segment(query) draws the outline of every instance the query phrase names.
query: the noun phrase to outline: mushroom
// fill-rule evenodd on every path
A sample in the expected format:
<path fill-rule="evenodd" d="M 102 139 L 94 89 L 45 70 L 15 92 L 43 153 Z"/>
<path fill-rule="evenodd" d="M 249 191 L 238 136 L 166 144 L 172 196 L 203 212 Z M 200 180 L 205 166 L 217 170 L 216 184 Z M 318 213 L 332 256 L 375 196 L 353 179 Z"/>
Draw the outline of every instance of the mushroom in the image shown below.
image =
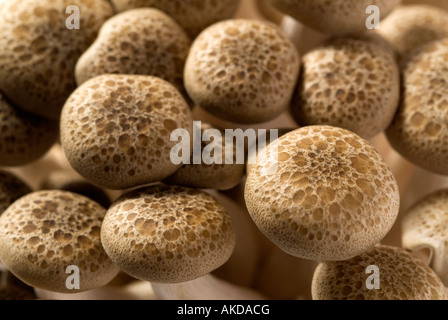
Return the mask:
<path fill-rule="evenodd" d="M 21 280 L 31 286 L 61 293 L 73 293 L 85 291 L 105 285 L 115 277 L 119 270 L 115 264 L 109 259 L 101 244 L 100 235 L 101 226 L 106 210 L 93 201 L 80 195 L 63 191 L 40 191 L 24 196 L 12 204 L 3 214 L 0 218 L 0 260 L 11 272 Z M 74 271 L 76 267 L 79 271 L 79 287 L 66 285 Z"/>
<path fill-rule="evenodd" d="M 280 30 L 273 24 L 252 20 L 230 20 L 213 25 L 205 30 L 193 43 L 186 65 L 184 77 L 187 91 L 194 102 L 200 107 L 216 116 L 232 122 L 250 124 L 265 122 L 272 120 L 285 111 L 290 102 L 298 76 L 300 65 L 299 55 L 294 46 Z"/>
<path fill-rule="evenodd" d="M 162 1 L 158 0 L 110 0 L 117 11 L 122 12 L 126 10 L 144 7 L 152 7 L 164 12 L 176 20 L 187 32 L 191 38 L 195 38 L 200 32 L 209 26 L 219 21 L 232 18 L 236 12 L 241 0 L 222 0 L 218 1 L 210 0 L 166 0 Z"/>
<path fill-rule="evenodd" d="M 292 113 L 299 125 L 328 125 L 340 127 L 351 131 L 366 139 L 370 139 L 387 129 L 392 122 L 399 103 L 400 87 L 400 80 L 399 71 L 393 56 L 390 51 L 372 41 L 365 41 L 358 35 L 358 39 L 350 38 L 332 39 L 319 48 L 313 50 L 304 56 L 302 61 L 303 67 L 295 97 L 292 103 Z"/>
<path fill-rule="evenodd" d="M 4 95 L 0 93 L 0 126 L 1 130 L 0 141 L 0 166 L 20 166 L 28 164 L 35 161 L 43 156 L 51 147 L 55 143 L 58 132 L 58 127 L 57 122 L 45 119 L 18 109 L 9 102 Z"/>
<path fill-rule="evenodd" d="M 191 156 L 190 163 L 185 165 L 165 181 L 170 184 L 187 186 L 197 188 L 221 190 L 228 190 L 236 186 L 243 180 L 245 173 L 245 163 L 238 164 L 236 159 L 237 153 L 237 147 L 234 143 L 233 154 L 233 164 L 226 164 L 226 142 L 224 130 L 217 129 L 213 128 L 210 124 L 201 122 L 201 126 L 194 129 L 200 131 L 200 137 L 208 141 L 203 141 L 201 144 L 200 154 L 202 155 L 207 148 L 213 159 L 202 159 L 201 164 L 194 163 L 194 155 Z M 217 155 L 221 165 L 215 161 Z M 213 133 L 213 136 L 206 136 L 206 133 Z M 219 150 L 222 156 L 215 154 Z M 212 153 L 210 148 L 214 148 Z M 203 161 L 206 160 L 211 163 Z"/>
<path fill-rule="evenodd" d="M 77 60 L 95 38 L 100 27 L 106 19 L 113 15 L 113 11 L 107 0 L 92 1 L 88 0 L 75 0 L 70 3 L 76 5 L 82 13 L 80 17 L 80 30 L 68 30 L 65 22 L 68 17 L 66 13 L 67 5 L 66 1 L 42 0 L 5 0 L 0 3 L 0 23 L 2 27 L 0 31 L 0 56 L 2 57 L 0 65 L 0 90 L 16 105 L 26 110 L 51 119 L 58 119 L 65 101 L 76 87 L 74 76 L 74 68 Z"/>
<path fill-rule="evenodd" d="M 403 90 L 401 104 L 393 122 L 386 132 L 391 145 L 406 159 L 427 170 L 439 174 L 448 175 L 448 163 L 446 159 L 448 132 L 446 121 L 448 117 L 448 89 L 446 85 L 446 75 L 442 70 L 448 69 L 448 61 L 445 57 L 448 53 L 448 40 L 444 39 L 429 44 L 415 51 L 403 66 Z"/>
<path fill-rule="evenodd" d="M 126 194 L 113 203 L 104 220 L 101 232 L 101 236 L 104 247 L 110 258 L 125 272 L 138 279 L 151 282 L 171 284 L 190 281 L 201 277 L 211 272 L 221 266 L 230 258 L 235 246 L 235 237 L 231 220 L 224 208 L 217 200 L 208 194 L 195 189 L 173 186 L 154 186 Z"/>
<path fill-rule="evenodd" d="M 288 254 L 301 258 L 319 261 L 332 261 L 349 259 L 371 248 L 383 239 L 395 222 L 399 209 L 399 193 L 396 181 L 383 159 L 368 142 L 353 133 L 343 129 L 327 126 L 313 126 L 296 130 L 283 136 L 269 145 L 257 158 L 256 163 L 247 165 L 248 176 L 246 181 L 245 198 L 249 212 L 262 233 Z M 270 175 L 266 174 L 266 168 L 273 168 L 273 162 L 277 162 L 276 171 Z"/>
<path fill-rule="evenodd" d="M 390 42 L 401 58 L 405 58 L 416 49 L 430 42 L 448 37 L 448 12 L 439 8 L 428 5 L 417 5 L 401 6 L 394 11 L 389 17 L 382 22 L 381 27 L 377 32 Z"/>
<path fill-rule="evenodd" d="M 177 129 L 186 129 L 191 135 L 193 122 L 189 106 L 177 89 L 166 81 L 155 77 L 131 75 L 104 75 L 89 80 L 77 89 L 69 99 L 63 109 L 61 120 L 61 142 L 68 160 L 75 170 L 90 181 L 100 186 L 111 189 L 126 189 L 160 181 L 172 175 L 182 164 L 176 165 L 171 161 L 171 150 L 177 143 L 171 141 L 171 135 Z"/>
<path fill-rule="evenodd" d="M 350 33 L 359 32 L 366 30 L 366 20 L 368 17 L 366 10 L 369 6 L 374 5 L 379 7 L 382 19 L 391 13 L 401 2 L 401 0 L 336 0 L 332 1 L 322 0 L 270 0 L 271 4 L 286 14 L 290 15 L 304 24 L 319 31 L 324 33 L 338 35 Z"/>
<path fill-rule="evenodd" d="M 32 191 L 28 185 L 14 175 L 6 171 L 0 170 L 0 215 L 13 203 L 18 199 Z"/>
<path fill-rule="evenodd" d="M 430 266 L 440 277 L 446 286 L 448 286 L 448 199 L 448 190 L 444 189 L 431 194 L 418 201 L 409 211 L 403 221 L 403 247 L 412 251 L 418 251 L 426 249 L 429 251 L 428 262 Z"/>
<path fill-rule="evenodd" d="M 129 74 L 152 75 L 163 79 L 175 85 L 177 89 L 187 96 L 183 84 L 183 74 L 185 62 L 191 45 L 191 41 L 185 31 L 170 17 L 157 9 L 144 8 L 127 11 L 108 20 L 102 27 L 96 41 L 81 57 L 76 66 L 76 75 L 77 83 L 81 84 L 94 77 L 105 74 Z"/>
<path fill-rule="evenodd" d="M 413 257 L 403 249 L 385 246 L 379 246 L 349 260 L 336 262 L 326 262 L 319 265 L 314 275 L 312 288 L 314 300 L 447 300 L 448 298 L 444 285 L 435 273 L 419 259 Z M 367 285 L 373 285 L 373 276 L 376 271 L 378 289 L 374 288 L 368 289 Z"/>

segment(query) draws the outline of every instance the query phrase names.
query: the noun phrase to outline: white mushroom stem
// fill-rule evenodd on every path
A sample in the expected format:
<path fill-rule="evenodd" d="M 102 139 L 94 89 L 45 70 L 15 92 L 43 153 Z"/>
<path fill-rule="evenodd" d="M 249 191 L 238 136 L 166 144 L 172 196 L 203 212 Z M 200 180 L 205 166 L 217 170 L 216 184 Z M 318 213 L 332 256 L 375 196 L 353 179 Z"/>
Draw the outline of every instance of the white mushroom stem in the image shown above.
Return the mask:
<path fill-rule="evenodd" d="M 209 274 L 205 276 L 192 281 L 176 284 L 158 284 L 152 283 L 152 286 L 157 297 L 162 300 L 232 300 L 265 300 L 267 298 L 261 294 L 248 288 L 240 287 L 219 279 Z"/>
<path fill-rule="evenodd" d="M 35 292 L 38 299 L 49 300 L 157 300 L 157 298 L 150 283 L 143 281 L 135 281 L 123 287 L 107 286 L 81 293 L 71 294 L 62 294 L 35 288 Z"/>
<path fill-rule="evenodd" d="M 301 41 L 302 35 L 304 28 L 302 24 L 293 18 L 289 16 L 285 16 L 282 21 L 281 24 L 281 28 L 286 35 L 294 44 L 298 49 Z"/>

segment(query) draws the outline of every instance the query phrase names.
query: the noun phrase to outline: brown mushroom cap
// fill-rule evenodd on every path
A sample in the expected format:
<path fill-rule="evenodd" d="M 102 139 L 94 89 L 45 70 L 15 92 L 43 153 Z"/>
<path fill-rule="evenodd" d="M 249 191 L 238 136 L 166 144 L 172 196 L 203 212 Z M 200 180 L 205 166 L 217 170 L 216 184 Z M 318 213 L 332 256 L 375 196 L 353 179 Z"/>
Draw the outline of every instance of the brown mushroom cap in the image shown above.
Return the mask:
<path fill-rule="evenodd" d="M 48 120 L 18 109 L 5 99 L 4 95 L 0 94 L 0 126 L 1 130 L 0 139 L 0 166 L 19 166 L 28 164 L 42 157 L 51 147 L 55 143 L 58 133 L 58 124 L 56 121 Z"/>
<path fill-rule="evenodd" d="M 118 12 L 122 12 L 131 9 L 145 7 L 152 7 L 164 12 L 173 18 L 186 30 L 190 37 L 194 38 L 203 30 L 207 27 L 219 21 L 232 18 L 239 6 L 240 0 L 221 0 L 219 1 L 211 0 L 128 0 L 110 0 Z"/>
<path fill-rule="evenodd" d="M 114 13 L 107 0 L 74 0 L 69 3 L 77 6 L 80 10 L 80 30 L 68 30 L 65 22 L 68 17 L 66 10 L 69 4 L 64 0 L 5 0 L 0 3 L 0 23 L 2 27 L 0 31 L 0 55 L 2 59 L 0 66 L 0 90 L 15 104 L 26 110 L 51 119 L 58 119 L 65 101 L 76 87 L 74 76 L 74 68 L 77 60 L 93 41 L 102 23 Z"/>
<path fill-rule="evenodd" d="M 377 31 L 387 40 L 388 40 L 402 58 L 412 53 L 412 51 L 430 42 L 448 37 L 448 11 L 443 10 L 433 6 L 420 4 L 420 5 L 399 6 L 390 16 L 381 23 L 381 28 Z"/>
<path fill-rule="evenodd" d="M 302 60 L 303 68 L 300 78 L 297 93 L 292 104 L 292 113 L 298 123 L 302 125 L 330 125 L 344 128 L 353 132 L 366 139 L 372 138 L 383 131 L 389 126 L 393 119 L 399 103 L 400 83 L 399 71 L 393 56 L 390 51 L 371 41 L 366 41 L 349 38 L 341 38 L 332 40 L 304 56 Z"/>
<path fill-rule="evenodd" d="M 0 170 L 0 215 L 13 203 L 18 199 L 32 191 L 28 185 L 11 173 Z"/>
<path fill-rule="evenodd" d="M 366 13 L 366 8 L 371 5 L 375 5 L 380 8 L 381 18 L 385 17 L 401 3 L 401 0 L 304 0 L 270 0 L 271 4 L 287 14 L 295 18 L 306 25 L 321 32 L 329 34 L 343 34 L 366 31 L 366 20 L 368 16 Z"/>
<path fill-rule="evenodd" d="M 235 243 L 235 238 L 231 220 L 224 208 L 217 200 L 208 194 L 194 189 L 172 186 L 157 186 L 133 192 L 122 197 L 114 203 L 107 213 L 102 229 L 102 240 L 106 251 L 113 261 L 117 263 L 122 270 L 139 279 L 159 283 L 175 283 L 189 281 L 204 276 L 224 264 L 232 254 Z"/>
<path fill-rule="evenodd" d="M 77 83 L 81 84 L 90 79 L 103 74 L 129 74 L 152 75 L 163 79 L 171 83 L 186 96 L 185 90 L 183 86 L 183 74 L 185 62 L 191 45 L 191 41 L 183 29 L 170 17 L 157 9 L 143 8 L 128 11 L 115 16 L 107 21 L 101 28 L 98 38 L 79 60 L 76 66 L 76 75 Z"/>
<path fill-rule="evenodd" d="M 403 223 L 403 244 L 404 248 L 417 251 L 426 248 L 430 250 L 429 265 L 439 276 L 446 285 L 448 285 L 448 190 L 440 190 L 425 197 L 417 202 L 404 218 Z"/>
<path fill-rule="evenodd" d="M 186 88 L 193 101 L 200 107 L 216 116 L 229 121 L 248 124 L 266 122 L 274 119 L 286 110 L 292 97 L 300 66 L 299 54 L 289 39 L 274 24 L 253 20 L 228 20 L 214 25 L 205 30 L 193 43 L 186 65 L 184 75 Z"/>
<path fill-rule="evenodd" d="M 84 177 L 98 185 L 111 189 L 122 189 L 140 186 L 165 179 L 174 173 L 181 165 L 174 165 L 170 159 L 171 150 L 177 143 L 170 140 L 173 131 L 182 128 L 192 133 L 193 120 L 189 106 L 177 89 L 166 81 L 155 77 L 130 75 L 103 75 L 90 80 L 77 89 L 67 102 L 63 110 L 61 121 L 61 142 L 70 164 Z"/>
<path fill-rule="evenodd" d="M 419 259 L 415 258 L 402 249 L 384 246 L 379 246 L 347 261 L 321 263 L 315 271 L 312 288 L 314 300 L 447 300 L 448 298 L 444 285 L 435 273 Z M 369 266 L 375 266 L 379 268 L 380 282 L 380 290 L 368 290 L 366 284 L 370 275 L 365 272 Z"/>
<path fill-rule="evenodd" d="M 409 60 L 403 66 L 403 90 L 401 104 L 393 122 L 386 132 L 391 145 L 408 160 L 421 167 L 432 172 L 444 175 L 448 175 L 448 161 L 446 161 L 446 155 L 448 151 L 448 127 L 447 123 L 448 115 L 448 90 L 445 72 L 448 68 L 448 38 L 427 45 L 413 53 Z"/>
<path fill-rule="evenodd" d="M 32 286 L 56 292 L 67 293 L 85 291 L 105 285 L 115 277 L 119 270 L 108 257 L 101 244 L 100 235 L 101 226 L 106 210 L 93 201 L 80 195 L 63 191 L 40 191 L 24 196 L 9 207 L 0 218 L 0 260 L 12 273 L 24 282 Z M 66 272 L 67 267 L 75 265 L 80 269 L 80 290 L 71 290 L 67 288 L 66 281 L 69 276 Z"/>
<path fill-rule="evenodd" d="M 342 129 L 326 126 L 315 126 L 302 128 L 285 135 L 267 147 L 266 152 L 257 157 L 257 163 L 253 165 L 248 164 L 245 197 L 248 209 L 257 226 L 269 239 L 286 252 L 296 257 L 319 261 L 331 261 L 348 259 L 360 254 L 380 242 L 389 231 L 395 222 L 399 211 L 399 194 L 397 184 L 389 168 L 381 157 L 370 144 L 353 133 Z M 262 174 L 262 170 L 270 167 L 273 163 L 271 152 L 275 152 L 275 145 L 278 149 L 278 169 L 273 175 Z"/>

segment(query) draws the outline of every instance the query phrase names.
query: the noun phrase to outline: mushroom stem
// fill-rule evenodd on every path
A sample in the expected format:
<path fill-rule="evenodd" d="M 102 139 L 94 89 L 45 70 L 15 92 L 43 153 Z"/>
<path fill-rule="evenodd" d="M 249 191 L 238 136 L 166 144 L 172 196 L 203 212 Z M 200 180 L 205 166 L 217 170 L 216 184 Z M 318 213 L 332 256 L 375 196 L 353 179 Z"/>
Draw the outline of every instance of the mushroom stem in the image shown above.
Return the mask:
<path fill-rule="evenodd" d="M 286 35 L 294 44 L 298 49 L 301 41 L 304 28 L 302 24 L 293 18 L 289 16 L 285 16 L 281 22 L 281 28 Z"/>
<path fill-rule="evenodd" d="M 162 300 L 266 300 L 267 298 L 261 294 L 250 289 L 234 285 L 208 274 L 200 278 L 191 281 L 175 284 L 160 284 L 152 283 L 152 286 L 157 297 Z"/>

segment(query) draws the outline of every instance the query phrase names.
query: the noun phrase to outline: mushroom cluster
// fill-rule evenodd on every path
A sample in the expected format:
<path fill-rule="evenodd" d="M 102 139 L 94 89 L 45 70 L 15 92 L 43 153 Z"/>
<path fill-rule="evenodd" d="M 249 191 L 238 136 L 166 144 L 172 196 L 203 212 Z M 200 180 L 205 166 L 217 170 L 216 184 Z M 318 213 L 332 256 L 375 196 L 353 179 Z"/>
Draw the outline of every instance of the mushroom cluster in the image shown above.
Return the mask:
<path fill-rule="evenodd" d="M 445 1 L 389 0 L 73 0 L 1 0 L 0 5 L 0 223 L 0 300 L 51 299 L 268 300 L 448 300 L 448 13 Z"/>

